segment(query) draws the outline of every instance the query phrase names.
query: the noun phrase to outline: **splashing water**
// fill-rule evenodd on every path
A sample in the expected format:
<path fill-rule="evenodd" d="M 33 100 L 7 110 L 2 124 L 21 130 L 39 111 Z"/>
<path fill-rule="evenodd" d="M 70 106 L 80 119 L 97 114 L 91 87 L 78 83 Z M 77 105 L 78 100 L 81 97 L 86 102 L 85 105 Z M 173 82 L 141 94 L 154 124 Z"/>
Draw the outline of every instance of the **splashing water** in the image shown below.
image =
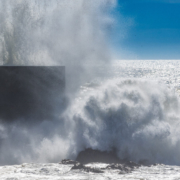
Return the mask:
<path fill-rule="evenodd" d="M 115 148 L 119 157 L 132 160 L 137 162 L 142 161 L 147 161 L 151 163 L 172 163 L 179 164 L 180 160 L 179 147 L 180 144 L 179 133 L 179 98 L 172 90 L 168 89 L 164 84 L 155 82 L 131 79 L 128 80 L 118 79 L 113 80 L 111 79 L 98 87 L 81 94 L 81 99 L 77 99 L 69 111 L 70 114 L 68 127 L 72 127 L 71 133 L 72 132 L 73 141 L 77 143 L 74 148 L 78 151 L 88 148 L 98 149 L 104 151 L 109 151 Z"/>
<path fill-rule="evenodd" d="M 150 80 L 156 74 L 160 79 L 164 78 L 159 70 L 153 67 L 153 63 L 149 61 L 144 62 L 148 67 L 152 67 L 151 71 L 141 68 L 141 70 L 133 69 L 135 62 L 120 63 L 117 74 L 117 65 L 111 67 L 110 57 L 108 51 L 106 27 L 112 24 L 112 19 L 109 14 L 109 10 L 115 5 L 115 1 L 107 0 L 90 1 L 80 0 L 54 0 L 50 1 L 44 0 L 40 1 L 34 0 L 8 0 L 0 2 L 0 59 L 1 65 L 65 65 L 67 70 L 67 80 L 68 86 L 67 93 L 74 95 L 69 105 L 58 120 L 44 121 L 30 128 L 25 126 L 21 127 L 18 122 L 8 125 L 0 124 L 0 164 L 11 164 L 25 162 L 58 162 L 63 158 L 75 158 L 80 151 L 86 148 L 90 148 L 109 151 L 115 148 L 119 157 L 129 159 L 138 162 L 144 160 L 154 163 L 180 164 L 180 157 L 179 148 L 180 144 L 179 133 L 179 108 L 180 104 L 178 95 L 173 89 L 169 88 L 161 81 Z M 179 72 L 178 66 L 175 66 L 176 71 L 172 70 L 171 74 L 176 73 L 172 80 L 175 76 L 178 84 Z M 164 74 L 168 75 L 167 69 L 170 67 L 164 61 L 165 67 Z M 98 76 L 103 70 L 106 74 L 106 79 Z M 102 65 L 103 63 L 107 65 L 109 71 Z M 91 83 L 85 84 L 91 79 Z M 81 89 L 78 88 L 84 84 Z"/>
<path fill-rule="evenodd" d="M 96 68 L 94 64 L 108 63 L 110 58 L 108 50 L 107 39 L 107 27 L 112 25 L 113 21 L 109 13 L 110 9 L 117 3 L 113 0 L 92 0 L 88 1 L 82 0 L 44 0 L 40 1 L 34 0 L 9 0 L 5 1 L 0 1 L 0 64 L 14 66 L 38 66 L 61 65 L 66 66 L 66 94 L 73 101 L 73 95 L 77 92 L 80 85 L 96 76 Z M 61 154 L 66 151 L 54 148 L 52 155 L 48 156 L 48 147 L 42 146 L 48 142 L 50 146 L 55 143 L 61 146 L 65 140 L 60 140 L 59 137 L 65 137 L 66 134 L 63 130 L 63 121 L 61 117 L 58 123 L 56 120 L 44 121 L 35 127 L 27 128 L 26 126 L 22 127 L 17 122 L 9 125 L 5 125 L 1 123 L 1 142 L 0 151 L 3 152 L 1 158 L 1 164 L 7 164 L 31 161 L 37 159 L 40 161 L 48 160 L 54 161 L 58 157 L 65 157 Z"/>
<path fill-rule="evenodd" d="M 180 104 L 178 94 L 161 82 L 148 81 L 137 79 L 120 79 L 115 78 L 96 84 L 92 83 L 83 87 L 73 102 L 68 107 L 60 119 L 60 121 L 48 122 L 43 122 L 39 125 L 30 129 L 21 128 L 15 125 L 7 135 L 5 127 L 1 128 L 3 143 L 2 150 L 3 154 L 0 158 L 6 162 L 9 156 L 11 164 L 13 159 L 16 162 L 25 162 L 29 161 L 42 162 L 57 162 L 63 158 L 75 158 L 79 152 L 87 148 L 91 148 L 106 151 L 110 151 L 116 148 L 117 155 L 121 158 L 132 160 L 137 162 L 144 161 L 151 163 L 158 163 L 175 164 L 179 165 L 180 160 L 179 147 L 180 143 L 179 134 L 179 116 L 180 118 L 179 108 Z"/>
<path fill-rule="evenodd" d="M 0 61 L 1 65 L 61 65 L 66 66 L 66 75 L 68 84 L 68 90 L 73 91 L 78 87 L 81 82 L 85 82 L 87 79 L 95 76 L 96 70 L 94 64 L 108 63 L 110 56 L 108 51 L 107 38 L 107 27 L 112 25 L 113 21 L 109 14 L 110 9 L 116 4 L 115 0 L 97 0 L 99 1 L 92 0 L 88 1 L 82 0 L 54 0 L 50 1 L 46 0 L 39 1 L 35 0 L 24 0 L 26 1 L 18 0 L 9 0 L 5 1 L 1 1 L 0 6 L 1 12 L 0 17 Z"/>

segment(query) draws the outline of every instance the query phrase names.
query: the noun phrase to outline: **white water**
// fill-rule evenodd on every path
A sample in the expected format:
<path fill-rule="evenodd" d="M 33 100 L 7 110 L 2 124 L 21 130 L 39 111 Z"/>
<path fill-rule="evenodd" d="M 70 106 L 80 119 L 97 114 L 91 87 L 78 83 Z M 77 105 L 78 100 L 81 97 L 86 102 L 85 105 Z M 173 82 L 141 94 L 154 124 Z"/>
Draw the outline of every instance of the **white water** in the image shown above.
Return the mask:
<path fill-rule="evenodd" d="M 43 0 L 39 1 L 35 0 L 5 0 L 7 1 L 0 0 L 0 64 L 5 65 L 62 65 L 66 67 L 67 91 L 71 93 L 75 91 L 81 83 L 90 79 L 96 75 L 96 70 L 93 64 L 108 64 L 110 57 L 107 40 L 109 35 L 107 30 L 109 26 L 112 26 L 113 20 L 109 12 L 115 6 L 116 2 L 115 0 L 66 0 Z"/>
<path fill-rule="evenodd" d="M 179 110 L 180 103 L 178 95 L 180 79 L 179 61 L 111 61 L 108 51 L 106 26 L 111 25 L 112 20 L 108 12 L 116 2 L 108 0 L 88 1 L 81 0 L 75 1 L 71 0 L 51 1 L 35 1 L 8 0 L 0 2 L 1 16 L 0 22 L 1 52 L 1 64 L 14 65 L 65 65 L 67 69 L 67 95 L 71 98 L 68 107 L 58 120 L 44 121 L 36 126 L 30 128 L 25 126 L 21 127 L 17 122 L 10 125 L 0 124 L 0 164 L 10 164 L 26 162 L 58 162 L 64 158 L 75 158 L 80 151 L 90 147 L 96 149 L 108 151 L 115 147 L 120 158 L 126 158 L 135 161 L 145 161 L 180 165 Z"/>
<path fill-rule="evenodd" d="M 69 122 L 68 127 L 72 127 L 72 135 L 73 141 L 78 142 L 77 149 L 92 148 L 102 150 L 111 150 L 115 148 L 120 158 L 126 158 L 138 162 L 143 161 L 147 161 L 151 163 L 180 164 L 180 155 L 179 151 L 180 145 L 179 133 L 180 113 L 179 109 L 180 105 L 178 90 L 179 78 L 179 61 L 122 61 L 114 63 L 114 77 L 95 85 L 94 83 L 82 87 L 80 94 L 71 107 L 67 111 Z"/>
<path fill-rule="evenodd" d="M 70 170 L 72 166 L 73 165 L 67 165 L 51 163 L 45 164 L 29 164 L 25 163 L 21 165 L 10 166 L 6 166 L 0 167 L 0 175 L 2 180 L 32 180 L 36 179 L 49 180 L 120 180 L 130 180 L 128 179 L 135 180 L 152 180 L 156 179 L 161 180 L 176 180 L 180 178 L 180 167 L 178 166 L 170 166 L 160 165 L 148 167 L 141 167 L 137 169 L 135 169 L 132 173 L 128 174 L 119 174 L 119 170 L 105 170 L 104 173 L 91 173 L 85 172 L 81 170 Z M 94 164 L 88 164 L 88 166 L 94 167 L 103 168 L 107 166 L 107 164 L 96 163 Z"/>
<path fill-rule="evenodd" d="M 69 103 L 73 103 L 74 97 L 78 91 L 81 84 L 83 84 L 96 76 L 96 65 L 108 64 L 110 61 L 110 56 L 108 51 L 107 34 L 107 27 L 112 25 L 113 21 L 109 13 L 116 3 L 114 0 L 75 0 L 43 0 L 39 1 L 35 0 L 7 0 L 5 1 L 0 1 L 0 65 L 7 65 L 33 66 L 42 65 L 62 65 L 66 66 L 66 93 L 69 99 Z M 68 149 L 70 145 L 69 134 L 69 130 L 64 129 L 64 123 L 67 120 L 59 116 L 59 121 L 52 119 L 46 121 L 42 121 L 35 126 L 29 127 L 25 124 L 21 126 L 18 121 L 14 123 L 8 124 L 0 123 L 0 164 L 10 164 L 33 161 L 38 162 L 54 162 L 69 155 Z M 99 72 L 100 75 L 104 74 Z"/>
<path fill-rule="evenodd" d="M 28 162 L 58 162 L 64 158 L 75 158 L 80 151 L 86 148 L 91 148 L 108 151 L 115 148 L 119 157 L 129 159 L 137 162 L 142 161 L 147 161 L 151 163 L 162 163 L 176 165 L 180 164 L 180 138 L 179 131 L 180 115 L 179 110 L 180 106 L 178 88 L 180 71 L 179 66 L 180 61 L 121 61 L 114 63 L 114 71 L 107 76 L 111 77 L 107 79 L 99 77 L 90 83 L 84 84 L 76 94 L 76 98 L 69 105 L 58 121 L 45 121 L 35 127 L 30 128 L 24 127 L 20 127 L 15 123 L 9 127 L 1 125 L 1 163 L 6 164 Z M 124 73 L 124 77 L 120 76 Z M 157 66 L 159 63 L 161 66 Z"/>

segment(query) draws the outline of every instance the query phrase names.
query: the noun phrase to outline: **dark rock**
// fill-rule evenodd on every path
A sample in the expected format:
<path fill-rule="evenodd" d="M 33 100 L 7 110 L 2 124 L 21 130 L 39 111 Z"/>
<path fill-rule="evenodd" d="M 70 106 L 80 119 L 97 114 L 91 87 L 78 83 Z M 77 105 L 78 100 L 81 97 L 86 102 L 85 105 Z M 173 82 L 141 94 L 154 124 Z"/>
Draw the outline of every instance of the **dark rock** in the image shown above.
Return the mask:
<path fill-rule="evenodd" d="M 122 160 L 122 163 L 129 167 L 133 168 L 138 167 L 142 166 L 141 165 L 137 163 L 130 161 L 126 160 Z"/>
<path fill-rule="evenodd" d="M 85 164 L 93 162 L 98 162 L 110 164 L 114 163 L 117 164 L 125 164 L 126 166 L 133 167 L 138 167 L 141 165 L 134 162 L 124 159 L 123 160 L 119 158 L 116 154 L 116 152 L 115 150 L 108 152 L 104 151 L 94 150 L 89 148 L 85 150 L 80 152 L 76 159 L 79 162 Z"/>
<path fill-rule="evenodd" d="M 107 166 L 106 169 L 112 169 L 116 170 L 116 169 L 121 171 L 122 174 L 122 171 L 124 175 L 124 173 L 128 173 L 132 172 L 133 168 L 129 167 L 124 164 L 111 164 Z"/>
<path fill-rule="evenodd" d="M 123 161 L 121 160 L 117 157 L 117 156 L 115 151 L 108 152 L 104 151 L 94 150 L 89 148 L 84 151 L 80 152 L 76 159 L 79 162 L 85 164 L 93 162 L 97 162 L 108 163 L 108 164 L 113 163 L 120 163 Z"/>
<path fill-rule="evenodd" d="M 95 168 L 86 167 L 85 171 L 87 172 L 100 173 L 104 173 L 101 169 Z"/>
<path fill-rule="evenodd" d="M 137 168 L 141 165 L 134 162 L 124 159 L 123 160 L 117 157 L 115 149 L 114 151 L 108 152 L 90 149 L 86 149 L 85 151 L 80 152 L 76 159 L 79 163 L 80 162 L 79 164 L 75 165 L 73 169 L 78 169 L 76 168 L 83 169 L 88 172 L 90 171 L 93 172 L 92 167 L 90 170 L 85 166 L 81 164 L 86 164 L 94 162 L 98 162 L 110 164 L 106 168 L 102 168 L 98 170 L 100 171 L 109 169 L 113 169 L 120 170 L 120 172 L 121 174 L 133 172 L 134 168 Z"/>
<path fill-rule="evenodd" d="M 102 170 L 97 168 L 87 167 L 84 165 L 78 162 L 79 163 L 77 163 L 71 168 L 72 170 L 76 169 L 80 169 L 85 171 L 86 172 L 100 173 L 104 173 L 103 172 Z"/>
<path fill-rule="evenodd" d="M 124 169 L 124 165 L 120 164 L 111 164 L 107 166 L 106 169 L 116 169 L 123 170 Z"/>
<path fill-rule="evenodd" d="M 76 157 L 76 161 L 68 159 L 62 160 L 61 164 L 70 164 L 75 165 L 70 169 L 73 170 L 82 170 L 86 172 L 101 173 L 102 173 L 106 170 L 119 170 L 119 172 L 120 174 L 131 173 L 134 169 L 139 167 L 141 165 L 131 161 L 124 159 L 123 160 L 117 157 L 116 152 L 114 151 L 108 152 L 104 152 L 97 150 L 90 149 L 86 149 L 85 151 L 80 152 L 77 158 Z M 84 165 L 85 164 L 91 163 L 94 162 L 98 162 L 110 164 L 103 168 L 96 168 Z"/>
<path fill-rule="evenodd" d="M 157 166 L 161 164 L 155 163 L 150 166 Z"/>

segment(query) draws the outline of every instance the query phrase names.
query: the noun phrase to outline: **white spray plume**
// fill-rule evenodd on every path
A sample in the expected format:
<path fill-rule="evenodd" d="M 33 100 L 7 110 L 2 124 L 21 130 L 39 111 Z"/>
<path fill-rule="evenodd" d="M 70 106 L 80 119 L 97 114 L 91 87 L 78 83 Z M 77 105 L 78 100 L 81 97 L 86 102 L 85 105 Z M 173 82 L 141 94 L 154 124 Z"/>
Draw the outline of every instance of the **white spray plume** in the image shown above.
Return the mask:
<path fill-rule="evenodd" d="M 67 108 L 66 127 L 71 128 L 70 135 L 71 139 L 70 153 L 76 152 L 76 154 L 87 148 L 97 149 L 103 151 L 109 151 L 116 149 L 119 158 L 132 160 L 136 162 L 145 161 L 151 163 L 180 164 L 180 154 L 179 150 L 180 144 L 179 131 L 180 133 L 179 125 L 180 113 L 179 111 L 180 103 L 178 95 L 172 90 L 162 83 L 134 79 L 112 79 L 94 87 L 84 87 L 87 91 L 82 90 L 79 95 L 79 97 L 68 110 Z"/>
<path fill-rule="evenodd" d="M 46 0 L 37 1 L 37 0 L 8 0 L 0 2 L 0 61 L 1 65 L 61 65 L 66 66 L 67 77 L 68 81 L 69 89 L 75 89 L 83 80 L 83 82 L 95 74 L 96 70 L 94 65 L 108 63 L 110 59 L 110 56 L 108 51 L 107 34 L 106 28 L 113 23 L 112 19 L 109 14 L 110 9 L 115 6 L 116 2 L 115 0 L 55 0 L 50 1 Z"/>
<path fill-rule="evenodd" d="M 66 67 L 66 90 L 68 94 L 74 94 L 82 83 L 86 82 L 96 75 L 96 66 L 109 63 L 110 57 L 107 39 L 108 34 L 107 27 L 112 25 L 113 21 L 109 12 L 116 4 L 116 0 L 29 0 L 0 0 L 0 64 L 14 66 L 38 66 L 61 65 Z M 35 127 L 30 128 L 22 127 L 18 122 L 10 125 L 1 124 L 0 133 L 1 137 L 0 150 L 2 156 L 0 156 L 1 164 L 9 164 L 33 161 L 43 161 L 52 162 L 68 156 L 69 152 L 61 148 L 66 145 L 66 149 L 70 149 L 69 136 L 68 132 L 64 132 L 63 120 L 48 122 L 44 121 Z"/>
<path fill-rule="evenodd" d="M 12 124 L 0 124 L 0 164 L 10 164 L 26 162 L 58 162 L 63 158 L 75 158 L 80 151 L 86 148 L 91 148 L 108 151 L 115 148 L 119 157 L 137 161 L 146 160 L 152 163 L 180 164 L 180 152 L 179 123 L 180 115 L 179 110 L 180 104 L 179 97 L 166 86 L 158 83 L 135 80 L 130 79 L 128 80 L 110 80 L 97 85 L 91 83 L 79 92 L 77 94 L 78 99 L 73 100 L 59 120 L 44 121 L 30 128 L 26 126 L 22 126 L 18 121 Z M 69 83 L 69 89 L 71 92 L 78 87 L 80 83 L 85 81 L 95 74 L 95 65 L 109 62 L 106 27 L 113 22 L 108 13 L 109 9 L 115 5 L 116 1 L 105 0 L 22 0 L 0 0 L 0 58 L 1 64 L 12 65 L 65 65 L 67 69 L 67 75 Z"/>

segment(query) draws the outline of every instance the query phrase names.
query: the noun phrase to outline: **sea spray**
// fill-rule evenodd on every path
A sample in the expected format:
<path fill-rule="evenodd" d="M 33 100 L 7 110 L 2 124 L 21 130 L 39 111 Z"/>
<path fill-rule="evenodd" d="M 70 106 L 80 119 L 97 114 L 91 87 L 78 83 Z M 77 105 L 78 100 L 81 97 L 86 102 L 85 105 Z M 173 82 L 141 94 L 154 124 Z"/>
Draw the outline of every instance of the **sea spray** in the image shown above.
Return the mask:
<path fill-rule="evenodd" d="M 79 87 L 86 82 L 93 79 L 97 74 L 97 68 L 103 64 L 110 64 L 110 56 L 108 50 L 107 33 L 109 33 L 108 27 L 112 25 L 113 20 L 109 13 L 116 3 L 114 0 L 92 0 L 88 1 L 84 0 L 51 0 L 53 1 L 45 0 L 40 1 L 34 0 L 8 0 L 0 2 L 0 64 L 7 66 L 36 66 L 63 65 L 66 69 L 66 95 L 69 99 L 69 103 L 73 103 L 75 94 L 78 93 Z M 59 119 L 41 120 L 34 127 L 28 127 L 25 119 L 23 126 L 19 123 L 19 119 L 10 124 L 1 122 L 0 127 L 0 164 L 11 164 L 25 162 L 55 162 L 69 155 L 68 149 L 70 149 L 69 136 L 69 131 L 64 128 L 65 119 L 60 116 Z M 57 111 L 62 107 L 56 107 Z M 98 73 L 98 75 L 102 75 L 105 73 Z"/>
<path fill-rule="evenodd" d="M 92 0 L 88 1 L 82 0 L 51 0 L 53 1 L 44 0 L 38 1 L 7 0 L 0 2 L 1 15 L 0 18 L 0 55 L 1 65 L 65 65 L 67 70 L 67 91 L 68 97 L 71 97 L 69 106 L 58 119 L 53 119 L 41 122 L 31 128 L 27 126 L 21 126 L 18 121 L 11 124 L 0 124 L 0 165 L 27 162 L 58 162 L 64 158 L 76 158 L 79 152 L 87 148 L 109 151 L 116 149 L 117 154 L 120 158 L 124 158 L 138 162 L 145 161 L 180 165 L 179 141 L 179 108 L 180 104 L 178 95 L 172 90 L 162 83 L 154 81 L 135 79 L 134 77 L 145 74 L 143 68 L 133 73 L 132 64 L 128 61 L 128 73 L 130 77 L 123 79 L 119 77 L 116 79 L 107 78 L 95 83 L 94 80 L 98 73 L 98 69 L 104 62 L 113 74 L 114 69 L 109 66 L 111 64 L 108 51 L 106 27 L 113 23 L 111 18 L 107 10 L 115 5 L 114 1 Z M 107 68 L 102 68 L 102 71 L 107 75 Z M 161 76 L 158 70 L 156 70 L 156 75 Z M 153 65 L 148 60 L 148 67 Z M 154 75 L 154 70 L 147 72 Z M 84 85 L 91 79 L 92 83 Z M 80 85 L 84 86 L 79 91 Z"/>
<path fill-rule="evenodd" d="M 20 132 L 18 126 L 14 126 L 11 132 L 7 135 L 12 138 L 7 139 L 4 137 L 3 149 L 5 152 L 1 158 L 10 155 L 6 149 L 13 151 L 9 147 L 13 148 L 14 152 L 18 152 L 17 159 L 21 162 L 27 161 L 40 162 L 58 162 L 59 159 L 70 158 L 75 159 L 80 151 L 90 148 L 105 151 L 110 151 L 115 150 L 119 158 L 131 160 L 137 162 L 162 163 L 176 165 L 180 165 L 180 157 L 179 148 L 180 144 L 179 133 L 179 123 L 180 115 L 179 108 L 180 104 L 179 97 L 174 90 L 167 88 L 167 86 L 161 82 L 140 80 L 140 79 L 120 79 L 111 79 L 94 84 L 94 83 L 83 86 L 76 98 L 63 114 L 59 121 L 49 122 L 47 121 L 42 123 L 37 127 L 30 129 L 23 128 Z M 19 149 L 13 141 L 18 139 L 20 146 L 24 148 Z M 15 158 L 15 153 L 12 154 L 11 161 Z M 3 128 L 2 131 L 6 132 Z"/>
<path fill-rule="evenodd" d="M 71 134 L 72 142 L 75 142 L 70 152 L 76 151 L 76 153 L 87 148 L 97 149 L 103 151 L 110 151 L 115 149 L 119 158 L 124 159 L 132 160 L 136 162 L 140 162 L 145 161 L 151 163 L 155 163 L 180 164 L 180 158 L 179 147 L 180 143 L 179 134 L 179 120 L 180 116 L 179 109 L 180 104 L 178 96 L 164 84 L 159 82 L 149 81 L 148 82 L 135 79 L 112 79 L 94 88 L 87 88 L 86 92 L 81 91 L 81 94 L 67 112 L 68 116 L 66 119 L 67 129 L 71 127 L 70 134 Z"/>
<path fill-rule="evenodd" d="M 108 46 L 107 37 L 109 32 L 108 27 L 113 25 L 113 20 L 109 13 L 110 9 L 114 7 L 116 3 L 115 0 L 97 0 L 99 1 L 92 0 L 88 1 L 82 0 L 54 0 L 50 1 L 44 0 L 40 1 L 34 0 L 29 1 L 27 0 L 23 1 L 19 0 L 7 0 L 0 2 L 1 15 L 0 22 L 0 59 L 1 65 L 57 65 L 66 66 L 66 73 L 68 92 L 74 92 L 82 82 L 85 82 L 96 75 L 96 68 L 94 65 L 106 63 L 109 63 L 110 57 Z"/>
<path fill-rule="evenodd" d="M 115 150 L 119 158 L 131 160 L 137 162 L 160 163 L 180 165 L 180 157 L 179 148 L 180 144 L 179 133 L 180 114 L 179 109 L 180 103 L 178 94 L 172 89 L 162 82 L 132 78 L 112 78 L 112 79 L 89 83 L 81 87 L 81 90 L 77 93 L 75 98 L 59 118 L 58 120 L 44 121 L 30 128 L 26 126 L 20 126 L 21 124 L 17 122 L 10 125 L 1 124 L 0 128 L 1 142 L 0 152 L 1 150 L 0 160 L 1 164 L 11 164 L 25 162 L 58 162 L 62 159 L 67 158 L 76 158 L 79 152 L 88 148 L 97 149 L 103 151 L 108 151 Z"/>

